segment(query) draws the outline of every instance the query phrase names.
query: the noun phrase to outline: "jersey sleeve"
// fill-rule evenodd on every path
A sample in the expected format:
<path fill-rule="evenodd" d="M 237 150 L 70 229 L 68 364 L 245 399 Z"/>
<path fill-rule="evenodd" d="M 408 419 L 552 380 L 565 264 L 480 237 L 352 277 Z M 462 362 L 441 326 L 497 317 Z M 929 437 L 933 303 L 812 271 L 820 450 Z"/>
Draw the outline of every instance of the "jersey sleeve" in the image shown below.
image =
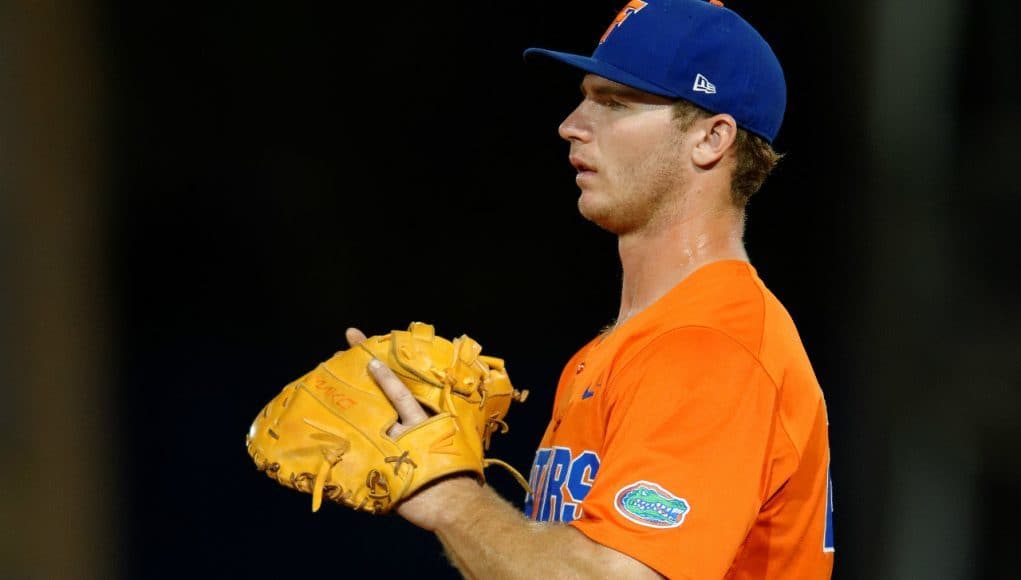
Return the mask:
<path fill-rule="evenodd" d="M 716 330 L 698 327 L 673 330 L 654 340 L 609 379 L 606 404 L 608 421 L 603 442 L 600 471 L 581 507 L 581 516 L 570 524 L 595 541 L 633 557 L 670 578 L 723 578 L 749 531 L 776 475 L 768 473 L 776 455 L 789 452 L 789 440 L 780 435 L 776 387 L 757 359 L 740 344 Z"/>

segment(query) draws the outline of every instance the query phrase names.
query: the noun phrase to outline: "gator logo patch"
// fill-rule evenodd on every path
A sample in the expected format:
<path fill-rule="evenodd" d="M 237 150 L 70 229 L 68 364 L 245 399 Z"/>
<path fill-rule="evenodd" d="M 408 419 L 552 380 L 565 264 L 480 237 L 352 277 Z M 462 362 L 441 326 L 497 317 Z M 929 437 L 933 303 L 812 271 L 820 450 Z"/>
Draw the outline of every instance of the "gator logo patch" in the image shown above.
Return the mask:
<path fill-rule="evenodd" d="M 680 526 L 690 509 L 688 502 L 684 499 L 676 496 L 657 484 L 646 481 L 638 481 L 622 488 L 616 494 L 614 504 L 617 511 L 626 518 L 631 521 L 644 526 L 656 528 L 671 528 Z"/>

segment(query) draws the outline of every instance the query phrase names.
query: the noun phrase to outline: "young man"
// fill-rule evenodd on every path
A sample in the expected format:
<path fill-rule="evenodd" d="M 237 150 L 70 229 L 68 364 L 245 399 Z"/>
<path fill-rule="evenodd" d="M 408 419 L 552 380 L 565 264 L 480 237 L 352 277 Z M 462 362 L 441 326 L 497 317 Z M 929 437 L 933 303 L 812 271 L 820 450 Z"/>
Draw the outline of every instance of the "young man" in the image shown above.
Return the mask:
<path fill-rule="evenodd" d="M 745 204 L 778 161 L 770 145 L 781 124 L 787 95 L 782 70 L 769 46 L 750 25 L 730 9 L 702 0 L 631 0 L 610 25 L 591 57 L 529 48 L 525 57 L 554 59 L 581 70 L 582 101 L 560 126 L 559 133 L 570 145 L 569 162 L 577 169 L 578 209 L 588 220 L 617 235 L 624 276 L 617 322 L 582 348 L 567 364 L 560 379 L 552 417 L 533 464 L 526 516 L 490 489 L 467 478 L 447 479 L 425 489 L 396 508 L 404 518 L 439 535 L 452 561 L 465 576 L 483 578 L 830 578 L 833 562 L 827 421 L 823 396 L 793 322 L 750 265 L 742 242 Z M 427 417 L 394 374 L 374 362 L 369 368 L 402 417 L 394 435 Z M 360 330 L 348 329 L 351 344 L 365 339 Z"/>

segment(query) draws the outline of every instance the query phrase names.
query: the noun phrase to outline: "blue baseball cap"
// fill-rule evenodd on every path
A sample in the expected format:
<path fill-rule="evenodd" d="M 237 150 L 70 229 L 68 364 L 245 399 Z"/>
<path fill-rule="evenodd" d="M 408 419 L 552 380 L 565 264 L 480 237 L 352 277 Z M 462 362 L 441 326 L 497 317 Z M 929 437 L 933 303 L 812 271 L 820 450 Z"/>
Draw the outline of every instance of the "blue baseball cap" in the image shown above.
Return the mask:
<path fill-rule="evenodd" d="M 781 125 L 786 105 L 786 84 L 780 63 L 765 39 L 743 18 L 720 3 L 701 0 L 630 0 L 606 30 L 591 56 L 587 56 L 530 47 L 523 53 L 526 61 L 538 56 L 548 57 L 585 71 L 652 94 L 689 101 L 711 112 L 731 114 L 739 126 L 772 143 Z"/>

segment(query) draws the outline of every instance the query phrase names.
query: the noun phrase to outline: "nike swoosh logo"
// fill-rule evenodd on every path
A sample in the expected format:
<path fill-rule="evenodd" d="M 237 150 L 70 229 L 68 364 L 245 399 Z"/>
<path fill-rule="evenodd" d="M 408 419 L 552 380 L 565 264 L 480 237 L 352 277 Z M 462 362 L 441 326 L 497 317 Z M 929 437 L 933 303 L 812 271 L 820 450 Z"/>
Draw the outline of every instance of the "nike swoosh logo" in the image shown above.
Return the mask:
<path fill-rule="evenodd" d="M 587 399 L 593 396 L 596 393 L 588 388 L 586 388 L 586 390 L 582 392 L 581 399 Z"/>

